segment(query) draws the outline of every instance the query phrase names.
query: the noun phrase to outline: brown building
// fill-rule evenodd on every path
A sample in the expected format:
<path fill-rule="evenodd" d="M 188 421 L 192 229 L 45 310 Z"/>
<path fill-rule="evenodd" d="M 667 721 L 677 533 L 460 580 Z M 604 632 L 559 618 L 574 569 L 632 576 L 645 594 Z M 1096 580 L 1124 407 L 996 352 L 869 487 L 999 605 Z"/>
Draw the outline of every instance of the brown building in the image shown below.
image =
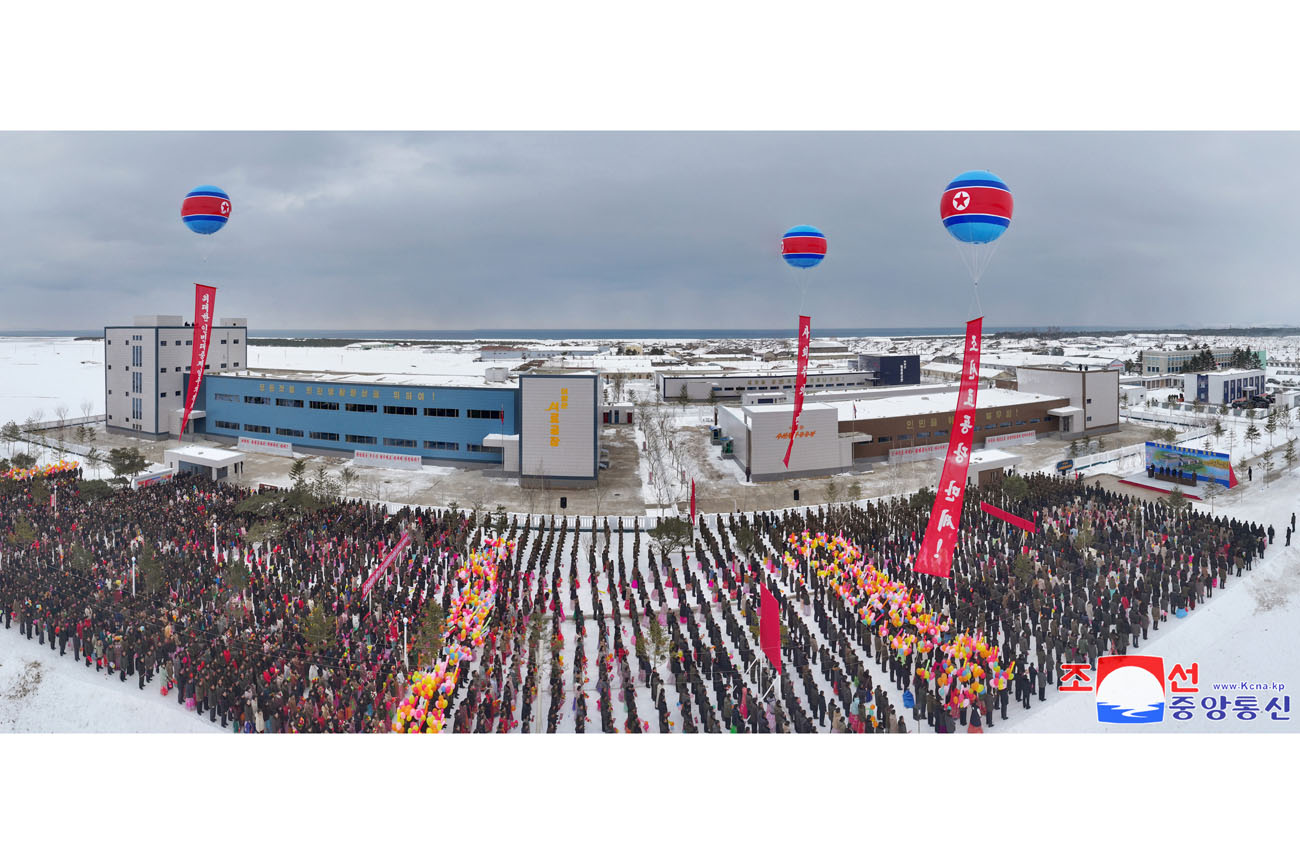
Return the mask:
<path fill-rule="evenodd" d="M 871 435 L 871 441 L 853 443 L 853 460 L 888 458 L 891 452 L 917 448 L 934 448 L 940 458 L 948 441 L 956 406 L 957 393 L 951 392 L 835 404 L 839 414 L 839 430 L 841 434 L 864 433 Z M 999 389 L 981 388 L 978 397 L 973 444 L 975 448 L 982 447 L 987 437 L 1034 432 L 1038 438 L 1061 430 L 1060 410 L 1069 409 L 1069 398 Z"/>

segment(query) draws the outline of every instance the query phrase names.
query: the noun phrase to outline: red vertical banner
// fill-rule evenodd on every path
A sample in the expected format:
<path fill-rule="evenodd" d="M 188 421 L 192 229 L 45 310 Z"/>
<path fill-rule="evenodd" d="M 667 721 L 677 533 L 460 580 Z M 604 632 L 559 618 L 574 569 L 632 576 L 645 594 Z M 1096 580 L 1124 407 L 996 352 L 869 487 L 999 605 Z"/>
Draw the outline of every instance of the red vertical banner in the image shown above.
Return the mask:
<path fill-rule="evenodd" d="M 761 590 L 760 615 L 760 647 L 779 675 L 782 669 L 780 650 L 780 619 L 778 603 L 765 584 Z"/>
<path fill-rule="evenodd" d="M 982 338 L 982 317 L 967 322 L 961 384 L 940 482 L 923 541 L 914 564 L 914 571 L 944 578 L 950 577 L 953 552 L 956 544 L 972 448 L 979 380 L 980 345 Z"/>
<path fill-rule="evenodd" d="M 788 470 L 791 453 L 798 429 L 798 420 L 802 410 L 804 399 L 806 380 L 806 371 L 808 358 L 810 338 L 810 316 L 799 316 L 799 330 L 796 381 L 795 390 L 795 402 L 790 437 L 783 463 Z"/>
<path fill-rule="evenodd" d="M 184 431 L 198 394 L 203 378 L 211 333 L 211 324 L 215 301 L 215 287 L 196 284 L 195 308 L 190 381 L 179 439 L 183 439 Z"/>
<path fill-rule="evenodd" d="M 690 507 L 690 519 L 693 527 L 696 519 L 696 503 L 695 482 L 692 478 L 691 484 Z"/>

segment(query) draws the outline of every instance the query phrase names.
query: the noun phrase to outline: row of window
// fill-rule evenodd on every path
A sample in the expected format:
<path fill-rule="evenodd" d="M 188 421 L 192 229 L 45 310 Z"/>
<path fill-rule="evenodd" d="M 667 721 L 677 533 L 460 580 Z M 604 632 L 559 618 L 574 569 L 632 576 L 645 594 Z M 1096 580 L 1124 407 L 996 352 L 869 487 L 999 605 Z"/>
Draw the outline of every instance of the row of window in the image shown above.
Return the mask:
<path fill-rule="evenodd" d="M 1040 423 L 1041 419 L 1036 418 L 1025 421 L 1004 422 L 973 427 L 973 431 L 990 431 L 1013 426 L 1022 426 Z M 950 431 L 946 430 L 919 432 L 915 434 L 915 439 L 942 438 L 947 436 Z M 913 438 L 912 434 L 900 434 L 895 436 L 881 436 L 874 439 L 878 443 L 882 443 L 894 441 L 909 441 Z"/>
<path fill-rule="evenodd" d="M 467 409 L 466 418 L 481 420 L 503 420 L 503 412 L 499 410 L 489 410 Z M 423 408 L 423 416 L 428 417 L 459 418 L 461 410 L 455 408 Z M 420 414 L 418 407 L 384 405 L 384 415 L 416 416 Z M 347 403 L 342 406 L 347 411 L 363 413 L 378 413 L 378 406 L 374 404 L 361 404 Z M 341 408 L 338 402 L 313 400 L 308 403 L 309 409 L 336 411 Z M 274 404 L 279 407 L 304 408 L 304 403 L 301 399 L 283 398 L 275 398 Z M 242 399 L 245 404 L 271 405 L 271 398 L 264 396 L 244 395 Z M 239 395 L 213 392 L 212 397 L 215 401 L 229 402 L 240 402 Z"/>

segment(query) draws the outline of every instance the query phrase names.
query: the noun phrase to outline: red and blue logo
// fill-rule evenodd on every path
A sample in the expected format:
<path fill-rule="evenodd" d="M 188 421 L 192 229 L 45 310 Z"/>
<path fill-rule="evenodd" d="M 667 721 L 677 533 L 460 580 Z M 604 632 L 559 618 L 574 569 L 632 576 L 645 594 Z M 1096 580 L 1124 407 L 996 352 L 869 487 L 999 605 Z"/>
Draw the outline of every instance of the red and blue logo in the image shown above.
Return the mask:
<path fill-rule="evenodd" d="M 1164 662 L 1161 656 L 1118 656 L 1100 656 L 1097 661 L 1097 674 L 1095 695 L 1098 722 L 1114 724 L 1139 724 L 1158 723 L 1164 720 L 1165 698 Z"/>

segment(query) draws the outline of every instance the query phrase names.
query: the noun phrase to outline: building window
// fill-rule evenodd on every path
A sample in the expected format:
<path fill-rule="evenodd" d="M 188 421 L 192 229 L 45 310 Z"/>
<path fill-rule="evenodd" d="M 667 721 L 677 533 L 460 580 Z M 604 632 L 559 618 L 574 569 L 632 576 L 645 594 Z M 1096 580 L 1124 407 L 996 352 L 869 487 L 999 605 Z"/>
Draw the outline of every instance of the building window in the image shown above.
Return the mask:
<path fill-rule="evenodd" d="M 355 435 L 349 434 L 345 436 L 345 441 L 354 444 L 376 444 L 376 437 L 364 435 Z"/>
<path fill-rule="evenodd" d="M 459 418 L 459 409 L 438 407 L 439 408 L 426 408 L 422 411 L 425 417 L 444 417 Z"/>
<path fill-rule="evenodd" d="M 474 444 L 468 444 L 466 448 L 468 452 L 495 454 L 500 455 L 503 450 L 501 447 L 485 446 Z"/>
<path fill-rule="evenodd" d="M 503 413 L 499 410 L 483 410 L 469 409 L 466 414 L 467 418 L 475 419 L 503 420 Z"/>
<path fill-rule="evenodd" d="M 303 438 L 303 431 L 298 429 L 290 428 L 282 428 L 276 427 L 276 435 L 300 438 Z"/>
<path fill-rule="evenodd" d="M 339 403 L 327 401 L 316 401 L 314 400 L 309 402 L 309 408 L 321 410 L 339 410 Z"/>
<path fill-rule="evenodd" d="M 215 427 L 222 429 L 226 429 L 239 430 L 239 425 L 238 423 L 221 420 L 216 420 L 214 423 Z"/>
<path fill-rule="evenodd" d="M 385 414 L 394 415 L 407 415 L 412 416 L 417 415 L 418 411 L 417 407 L 409 406 L 399 406 L 385 405 L 383 408 Z"/>
<path fill-rule="evenodd" d="M 192 344 L 192 340 L 186 340 L 185 343 L 186 346 L 191 346 Z"/>
<path fill-rule="evenodd" d="M 245 395 L 243 399 L 244 403 L 249 404 L 270 405 L 270 398 L 263 396 Z"/>
<path fill-rule="evenodd" d="M 237 339 L 233 339 L 233 344 L 239 344 L 240 342 L 240 340 L 236 338 Z"/>
<path fill-rule="evenodd" d="M 309 438 L 314 440 L 337 441 L 339 440 L 339 434 L 333 432 L 313 431 L 308 434 Z"/>
<path fill-rule="evenodd" d="M 181 367 L 178 366 L 174 368 L 174 372 L 181 372 Z"/>
<path fill-rule="evenodd" d="M 234 367 L 238 367 L 240 366 L 239 362 L 234 362 L 233 365 Z"/>
<path fill-rule="evenodd" d="M 132 374 L 132 391 L 138 393 L 142 392 L 142 373 L 137 372 Z"/>
<path fill-rule="evenodd" d="M 304 404 L 302 400 L 295 399 L 277 398 L 274 405 L 281 407 L 298 408 L 303 408 Z"/>
<path fill-rule="evenodd" d="M 165 374 L 167 371 L 167 367 L 163 367 L 159 369 L 161 374 Z"/>
<path fill-rule="evenodd" d="M 245 424 L 243 426 L 244 431 L 249 432 L 268 434 L 271 432 L 271 428 L 265 425 Z"/>
<path fill-rule="evenodd" d="M 355 412 L 360 412 L 377 413 L 377 406 L 373 404 L 365 404 L 347 403 L 345 406 L 346 411 Z"/>
<path fill-rule="evenodd" d="M 893 437 L 887 436 L 879 436 L 876 441 L 879 443 L 886 443 L 891 441 Z"/>
<path fill-rule="evenodd" d="M 383 443 L 387 446 L 414 448 L 418 447 L 415 440 L 403 439 L 399 438 L 385 437 Z"/>
<path fill-rule="evenodd" d="M 219 393 L 214 393 L 210 396 L 216 401 L 229 402 L 238 403 L 239 399 L 238 395 Z"/>
<path fill-rule="evenodd" d="M 223 369 L 227 368 L 227 364 L 225 363 L 221 363 L 219 367 Z"/>
<path fill-rule="evenodd" d="M 459 443 L 451 442 L 443 442 L 426 440 L 423 444 L 424 448 L 428 450 L 438 450 L 459 451 Z"/>

